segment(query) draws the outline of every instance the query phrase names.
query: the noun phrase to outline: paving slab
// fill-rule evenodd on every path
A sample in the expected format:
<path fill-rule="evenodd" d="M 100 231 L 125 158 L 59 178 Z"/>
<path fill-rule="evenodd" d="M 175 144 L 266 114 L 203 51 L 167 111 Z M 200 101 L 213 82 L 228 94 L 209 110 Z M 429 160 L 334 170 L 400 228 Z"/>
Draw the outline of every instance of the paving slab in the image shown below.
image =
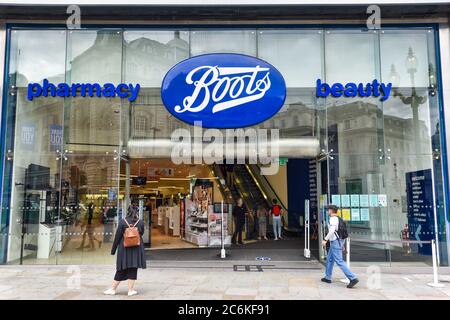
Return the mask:
<path fill-rule="evenodd" d="M 429 268 L 381 268 L 376 276 L 366 272 L 367 266 L 353 268 L 361 281 L 354 289 L 347 289 L 345 284 L 339 281 L 343 276 L 338 272 L 334 273 L 333 283 L 327 284 L 319 281 L 323 274 L 323 267 L 312 269 L 296 268 L 291 261 L 287 268 L 278 264 L 273 267 L 256 272 L 250 271 L 236 272 L 231 268 L 217 268 L 212 265 L 208 268 L 191 266 L 177 267 L 172 263 L 172 267 L 149 268 L 139 271 L 136 286 L 139 296 L 127 297 L 127 284 L 122 282 L 116 296 L 106 296 L 102 294 L 111 284 L 115 270 L 113 265 L 91 266 L 87 265 L 73 266 L 44 266 L 40 265 L 12 266 L 0 266 L 0 299 L 7 300 L 13 299 L 50 300 L 95 300 L 152 299 L 201 300 L 239 300 L 244 299 L 253 300 L 267 299 L 306 300 L 327 299 L 346 300 L 375 300 L 398 299 L 426 300 L 431 299 L 450 300 L 450 273 L 447 268 L 440 268 L 440 277 L 444 288 L 433 288 L 427 285 L 433 278 Z"/>

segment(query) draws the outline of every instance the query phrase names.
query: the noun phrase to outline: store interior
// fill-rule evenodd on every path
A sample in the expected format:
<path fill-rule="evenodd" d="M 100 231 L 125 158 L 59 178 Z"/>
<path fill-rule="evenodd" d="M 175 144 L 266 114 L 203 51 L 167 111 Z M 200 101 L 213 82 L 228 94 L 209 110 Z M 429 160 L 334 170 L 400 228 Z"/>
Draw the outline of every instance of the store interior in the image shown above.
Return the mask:
<path fill-rule="evenodd" d="M 145 222 L 146 230 L 144 237 L 144 242 L 150 249 L 172 249 L 222 246 L 222 238 L 225 245 L 229 245 L 231 239 L 230 235 L 231 215 L 227 215 L 231 209 L 232 203 L 226 201 L 219 187 L 220 179 L 215 173 L 212 167 L 206 164 L 198 165 L 177 165 L 168 159 L 134 159 L 129 161 L 129 187 L 125 184 L 121 191 L 121 196 L 126 196 L 127 189 L 129 189 L 130 202 L 138 205 L 139 211 Z M 126 179 L 126 166 L 123 166 L 125 171 L 120 174 Z M 225 222 L 223 229 L 221 223 L 223 218 Z"/>
<path fill-rule="evenodd" d="M 69 183 L 63 183 L 60 196 L 56 191 L 47 191 L 48 195 L 30 204 L 30 208 L 40 215 L 45 216 L 40 224 L 30 223 L 25 226 L 32 227 L 39 225 L 41 229 L 56 225 L 52 232 L 41 231 L 24 235 L 24 252 L 16 261 L 23 260 L 23 264 L 45 264 L 52 262 L 64 264 L 89 263 L 113 263 L 114 257 L 110 253 L 119 219 L 125 215 L 130 205 L 136 205 L 140 216 L 145 225 L 144 244 L 147 250 L 209 248 L 230 247 L 233 228 L 232 209 L 238 198 L 242 196 L 247 213 L 253 210 L 255 205 L 273 198 L 262 193 L 246 165 L 231 165 L 233 166 L 199 164 L 195 165 L 175 164 L 169 159 L 122 159 L 118 162 L 108 162 L 110 157 L 105 157 L 103 162 L 96 161 L 92 166 L 87 167 L 85 159 L 80 157 L 72 160 L 69 166 L 65 167 L 64 175 Z M 253 214 L 248 214 L 243 238 L 247 244 L 258 243 Z M 59 212 L 57 200 L 62 199 Z M 270 237 L 271 227 L 266 234 Z M 56 208 L 51 213 L 48 208 Z M 99 182 L 94 185 L 90 181 Z"/>

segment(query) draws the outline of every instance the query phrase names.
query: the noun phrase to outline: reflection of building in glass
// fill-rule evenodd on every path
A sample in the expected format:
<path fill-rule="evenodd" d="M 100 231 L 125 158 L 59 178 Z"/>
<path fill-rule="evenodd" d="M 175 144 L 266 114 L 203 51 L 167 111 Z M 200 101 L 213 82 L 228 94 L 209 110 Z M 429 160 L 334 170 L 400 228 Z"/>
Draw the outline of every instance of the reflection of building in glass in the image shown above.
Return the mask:
<path fill-rule="evenodd" d="M 173 65 L 189 56 L 189 45 L 187 41 L 181 38 L 179 31 L 174 31 L 172 39 L 164 43 L 142 36 L 132 40 L 123 42 L 123 48 L 125 64 L 124 71 L 124 78 L 133 83 L 141 83 L 141 90 L 137 100 L 129 110 L 127 105 L 122 109 L 122 113 L 130 111 L 131 120 L 122 124 L 130 126 L 129 137 L 134 139 L 163 138 L 169 138 L 173 130 L 180 127 L 189 128 L 189 126 L 172 116 L 163 105 L 160 96 L 160 85 L 165 74 Z M 114 111 L 120 109 L 120 100 L 114 100 L 115 106 L 111 106 L 111 102 L 104 99 L 83 99 L 79 98 L 71 100 L 70 116 L 65 116 L 70 120 L 68 136 L 70 143 L 80 143 L 117 144 L 117 138 L 119 134 L 119 118 Z M 316 107 L 312 102 L 311 95 L 312 89 L 288 89 L 288 96 L 285 106 L 271 119 L 257 126 L 264 128 L 280 128 L 280 137 L 311 136 L 318 133 L 314 131 L 316 115 Z M 70 62 L 71 68 L 69 77 L 78 81 L 93 79 L 112 79 L 117 78 L 117 57 L 113 55 L 103 55 L 109 51 L 118 52 L 118 34 L 109 32 L 99 32 L 92 46 L 76 57 Z M 97 66 L 101 59 L 102 67 Z M 124 135 L 125 127 L 121 127 Z M 128 104 L 124 100 L 121 104 Z"/>
<path fill-rule="evenodd" d="M 398 239 L 398 235 L 404 225 L 408 222 L 406 214 L 406 183 L 405 174 L 408 172 L 431 168 L 431 140 L 426 121 L 419 121 L 419 133 L 420 141 L 415 141 L 413 118 L 409 115 L 403 117 L 386 114 L 382 114 L 378 106 L 371 103 L 355 102 L 337 106 L 333 105 L 327 109 L 327 117 L 330 125 L 337 124 L 338 153 L 335 154 L 332 161 L 338 160 L 339 165 L 338 182 L 340 194 L 360 193 L 365 194 L 389 194 L 388 209 L 389 217 L 384 217 L 381 211 L 371 217 L 369 225 L 353 225 L 353 230 L 362 231 L 368 228 L 373 238 L 393 238 Z M 415 146 L 424 153 L 419 156 L 414 155 Z M 398 108 L 407 108 L 398 101 Z"/>
<path fill-rule="evenodd" d="M 268 129 L 276 128 L 280 130 L 280 138 L 291 138 L 307 136 L 313 136 L 318 137 L 317 125 L 318 115 L 318 110 L 317 99 L 313 96 L 314 88 L 287 88 L 287 97 L 284 105 L 279 112 L 270 119 L 260 124 L 260 127 Z"/>
<path fill-rule="evenodd" d="M 69 141 L 78 143 L 103 144 L 118 145 L 120 125 L 120 111 L 122 103 L 122 118 L 130 111 L 131 121 L 123 121 L 122 133 L 126 135 L 126 126 L 130 125 L 130 137 L 141 138 L 169 137 L 173 128 L 180 126 L 180 122 L 174 119 L 165 109 L 161 101 L 159 88 L 164 74 L 175 64 L 188 56 L 189 47 L 187 42 L 180 38 L 180 32 L 175 31 L 172 39 L 164 43 L 143 36 L 133 40 L 123 42 L 123 47 L 125 65 L 124 70 L 124 77 L 127 81 L 141 84 L 141 90 L 136 102 L 129 108 L 126 101 L 103 99 L 74 99 L 70 108 Z M 109 82 L 121 74 L 120 67 L 122 47 L 121 34 L 106 32 L 97 32 L 96 39 L 92 46 L 71 61 L 71 76 L 78 81 L 93 79 L 104 79 Z"/>
<path fill-rule="evenodd" d="M 400 232 L 408 221 L 405 173 L 432 168 L 431 134 L 435 134 L 433 149 L 440 148 L 440 137 L 434 130 L 439 114 L 439 95 L 433 96 L 422 85 L 430 74 L 422 66 L 433 62 L 433 55 L 423 54 L 434 50 L 434 33 L 419 29 L 405 30 L 390 36 L 388 31 L 379 37 L 381 57 L 363 56 L 362 62 L 370 68 L 381 65 L 381 74 L 385 79 L 386 73 L 380 61 L 392 61 L 398 66 L 399 47 L 407 47 L 412 43 L 420 55 L 417 84 L 428 98 L 418 109 L 414 124 L 411 108 L 394 95 L 381 106 L 373 99 L 316 99 L 313 75 L 322 70 L 327 79 L 365 76 L 360 67 L 348 68 L 335 59 L 347 50 L 348 44 L 374 44 L 373 35 L 366 37 L 367 33 L 332 31 L 340 37 L 316 35 L 317 30 L 310 31 L 311 37 L 299 30 L 278 30 L 270 35 L 251 35 L 252 30 L 207 30 L 199 31 L 127 30 L 94 30 L 68 31 L 54 30 L 16 31 L 11 37 L 21 37 L 14 54 L 10 60 L 23 75 L 11 75 L 10 84 L 17 85 L 7 97 L 6 149 L 13 149 L 11 157 L 6 163 L 3 205 L 9 224 L 8 261 L 15 261 L 20 253 L 20 221 L 27 195 L 60 199 L 61 215 L 69 206 L 93 202 L 96 207 L 93 219 L 95 228 L 103 231 L 100 215 L 102 207 L 109 205 L 126 209 L 127 202 L 122 200 L 131 177 L 149 172 L 141 165 L 146 159 L 136 160 L 126 147 L 129 140 L 169 138 L 175 128 L 193 128 L 171 115 L 162 104 L 160 88 L 163 77 L 170 68 L 190 55 L 209 52 L 247 52 L 252 55 L 266 55 L 268 63 L 278 61 L 289 86 L 285 104 L 275 116 L 253 127 L 268 129 L 279 129 L 281 138 L 299 139 L 312 136 L 320 139 L 322 148 L 335 149 L 330 158 L 319 154 L 320 165 L 314 169 L 323 180 L 316 181 L 318 197 L 333 188 L 333 193 L 350 194 L 387 194 L 387 208 L 371 208 L 369 221 L 350 221 L 351 231 L 362 237 L 377 239 L 399 239 Z M 141 90 L 137 100 L 131 104 L 126 100 L 102 98 L 37 98 L 31 102 L 26 99 L 26 84 L 44 77 L 55 84 L 64 80 L 70 83 L 141 83 Z M 277 175 L 268 181 L 277 193 L 291 191 L 298 197 L 297 190 L 311 178 L 308 174 L 291 170 L 287 166 L 295 161 L 290 160 Z M 32 164 L 50 170 L 50 195 L 44 195 L 43 190 L 24 190 L 25 171 Z M 83 243 L 82 237 L 77 236 L 58 258 L 67 263 L 92 262 L 85 260 L 87 250 L 75 251 L 74 245 Z M 155 182 L 168 195 L 174 194 L 169 188 L 178 188 L 183 181 L 162 180 L 157 183 L 155 179 L 144 186 L 130 186 L 141 194 L 155 190 Z M 317 49 L 305 53 L 315 59 L 285 59 L 303 52 L 304 45 L 295 45 L 291 39 L 298 37 L 297 32 Z M 164 165 L 165 158 L 160 167 L 173 169 L 177 178 L 187 178 L 198 169 L 188 166 Z M 35 233 L 26 238 L 25 256 L 35 257 L 39 235 Z M 444 193 L 439 159 L 432 179 L 439 194 Z M 54 144 L 63 128 L 65 156 L 57 152 L 59 146 Z M 91 256 L 102 260 L 110 255 L 103 245 L 100 251 Z M 72 221 L 67 223 L 78 233 L 86 231 Z M 41 46 L 24 45 L 37 38 Z M 365 252 L 367 245 L 352 252 Z M 133 160 L 137 167 L 126 168 Z M 86 209 L 76 213 L 84 217 Z M 123 147 L 123 161 L 118 160 Z M 157 166 L 152 159 L 148 166 Z M 412 88 L 400 88 L 404 93 Z M 213 174 L 206 165 L 208 176 Z M 302 214 L 300 206 L 296 216 Z M 437 205 L 445 209 L 437 199 Z M 329 49 L 334 43 L 336 50 Z M 317 57 L 310 53 L 318 51 Z M 401 74 L 407 79 L 404 69 Z"/>
<path fill-rule="evenodd" d="M 169 69 L 177 63 L 189 56 L 189 46 L 187 42 L 180 38 L 180 32 L 175 30 L 173 38 L 166 43 L 162 43 L 144 36 L 138 38 L 130 41 L 124 41 L 125 63 L 126 63 L 125 78 L 130 79 L 135 82 L 143 84 L 143 87 L 159 87 L 162 81 L 162 78 Z"/>
<path fill-rule="evenodd" d="M 143 88 L 140 92 L 138 99 L 131 105 L 130 114 L 131 119 L 130 124 L 131 125 L 129 137 L 133 139 L 170 138 L 172 131 L 178 128 L 190 128 L 189 125 L 177 119 L 167 111 L 162 102 L 159 88 Z"/>

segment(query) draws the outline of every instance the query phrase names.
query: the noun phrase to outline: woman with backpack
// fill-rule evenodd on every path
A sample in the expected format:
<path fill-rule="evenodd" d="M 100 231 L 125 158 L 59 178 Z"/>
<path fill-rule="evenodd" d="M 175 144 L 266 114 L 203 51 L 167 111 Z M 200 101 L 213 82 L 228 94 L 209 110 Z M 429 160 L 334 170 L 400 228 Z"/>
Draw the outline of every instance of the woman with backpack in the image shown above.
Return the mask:
<path fill-rule="evenodd" d="M 105 291 L 104 294 L 109 295 L 115 295 L 117 288 L 121 281 L 128 280 L 128 296 L 136 295 L 138 293 L 134 289 L 135 280 L 137 279 L 137 269 L 139 268 L 146 269 L 146 260 L 143 241 L 142 237 L 144 233 L 144 222 L 139 219 L 138 209 L 135 203 L 133 203 L 128 210 L 126 217 L 119 222 L 116 232 L 114 241 L 112 246 L 111 253 L 113 255 L 117 252 L 116 273 L 111 288 Z"/>

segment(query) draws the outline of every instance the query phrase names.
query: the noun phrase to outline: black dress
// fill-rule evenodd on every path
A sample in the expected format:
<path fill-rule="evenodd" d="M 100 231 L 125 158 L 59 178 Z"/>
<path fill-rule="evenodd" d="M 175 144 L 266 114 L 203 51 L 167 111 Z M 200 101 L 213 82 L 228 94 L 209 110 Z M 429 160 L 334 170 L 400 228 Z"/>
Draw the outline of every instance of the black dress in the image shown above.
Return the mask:
<path fill-rule="evenodd" d="M 233 207 L 232 215 L 234 219 L 235 225 L 235 230 L 232 237 L 232 240 L 231 240 L 233 244 L 237 242 L 236 241 L 237 239 L 240 244 L 243 244 L 242 239 L 242 235 L 243 229 L 245 225 L 245 211 L 244 206 L 240 206 L 242 207 L 236 205 L 236 206 Z"/>
<path fill-rule="evenodd" d="M 123 244 L 123 235 L 125 230 L 128 226 L 122 218 L 119 223 L 116 232 L 114 241 L 112 247 L 111 254 L 114 255 L 117 249 L 116 271 L 115 279 L 117 281 L 121 281 L 129 279 L 132 280 L 136 280 L 137 276 L 137 269 L 139 268 L 146 269 L 146 260 L 143 241 L 142 237 L 144 233 L 144 223 L 141 219 L 137 225 L 141 238 L 140 245 L 135 247 L 129 247 L 125 248 Z M 132 225 L 136 222 L 130 219 L 132 218 L 126 218 L 128 223 Z"/>

